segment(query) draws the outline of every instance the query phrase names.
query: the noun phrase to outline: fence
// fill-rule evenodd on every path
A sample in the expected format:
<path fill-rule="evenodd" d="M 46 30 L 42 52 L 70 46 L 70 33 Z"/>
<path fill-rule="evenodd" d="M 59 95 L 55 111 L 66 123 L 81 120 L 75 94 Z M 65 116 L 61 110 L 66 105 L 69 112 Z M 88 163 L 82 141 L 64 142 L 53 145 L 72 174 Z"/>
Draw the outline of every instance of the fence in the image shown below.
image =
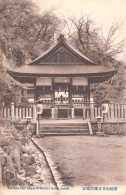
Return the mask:
<path fill-rule="evenodd" d="M 105 119 L 106 123 L 107 121 L 111 122 L 109 121 L 114 122 L 126 122 L 126 104 L 120 104 L 110 103 L 108 108 L 108 112 L 109 113 L 105 114 Z M 92 109 L 91 114 L 93 116 L 89 116 L 93 119 L 94 119 L 98 116 L 102 116 L 102 107 L 95 107 L 91 106 L 91 111 Z"/>
<path fill-rule="evenodd" d="M 20 106 L 16 107 L 13 102 L 12 104 L 11 102 L 11 106 L 10 107 L 2 108 L 0 109 L 1 117 L 1 118 L 12 119 L 17 119 L 24 120 L 27 118 L 25 117 L 30 117 L 34 120 L 36 120 L 36 106 L 34 105 L 26 107 L 22 107 Z"/>
<path fill-rule="evenodd" d="M 31 106 L 23 107 L 17 106 L 19 107 L 16 107 L 13 102 L 10 107 L 3 108 L 2 107 L 0 111 L 2 119 L 3 118 L 9 118 L 13 119 L 13 118 L 17 119 L 21 119 L 22 120 L 26 118 L 24 117 L 32 117 L 34 121 L 35 119 L 36 121 L 36 106 L 34 104 Z M 105 116 L 105 121 L 114 122 L 126 122 L 126 104 L 118 104 L 110 103 L 109 106 L 108 112 Z M 83 109 L 83 118 L 90 118 L 91 120 L 95 120 L 97 116 L 102 116 L 102 108 L 99 106 L 97 106 L 92 103 L 88 106 L 89 107 L 83 106 L 80 108 Z M 71 114 L 73 111 L 73 109 L 78 109 L 76 108 L 71 108 Z"/>

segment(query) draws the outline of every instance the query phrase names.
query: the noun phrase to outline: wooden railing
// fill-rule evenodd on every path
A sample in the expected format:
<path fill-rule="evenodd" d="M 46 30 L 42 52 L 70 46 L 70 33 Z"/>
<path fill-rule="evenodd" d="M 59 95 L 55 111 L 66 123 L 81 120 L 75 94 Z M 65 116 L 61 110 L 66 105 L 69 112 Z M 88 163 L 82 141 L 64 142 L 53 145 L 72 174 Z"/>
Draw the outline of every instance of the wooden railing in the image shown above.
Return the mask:
<path fill-rule="evenodd" d="M 13 102 L 10 106 L 11 107 L 5 107 L 0 109 L 0 113 L 2 118 L 20 119 L 22 120 L 29 116 L 33 118 L 33 120 L 36 120 L 36 105 L 32 104 L 34 105 L 23 107 L 19 106 L 15 106 Z M 110 103 L 109 106 L 108 112 L 105 116 L 105 120 L 108 121 L 126 121 L 126 104 L 118 104 Z M 84 109 L 83 110 L 83 118 L 91 118 L 91 120 L 97 119 L 95 118 L 98 116 L 102 116 L 102 107 L 97 105 L 93 103 L 91 103 L 87 105 L 80 105 L 82 106 L 78 108 Z M 79 106 L 72 108 L 70 108 L 72 113 L 74 113 L 74 109 L 77 109 L 78 107 Z M 54 107 L 53 109 L 55 109 Z"/>
<path fill-rule="evenodd" d="M 36 106 L 34 104 L 31 106 L 15 106 L 14 103 L 10 103 L 12 104 L 8 107 L 1 108 L 0 111 L 1 116 L 0 116 L 1 118 L 12 119 L 17 119 L 24 120 L 27 118 L 25 117 L 30 117 L 34 120 L 36 120 Z"/>

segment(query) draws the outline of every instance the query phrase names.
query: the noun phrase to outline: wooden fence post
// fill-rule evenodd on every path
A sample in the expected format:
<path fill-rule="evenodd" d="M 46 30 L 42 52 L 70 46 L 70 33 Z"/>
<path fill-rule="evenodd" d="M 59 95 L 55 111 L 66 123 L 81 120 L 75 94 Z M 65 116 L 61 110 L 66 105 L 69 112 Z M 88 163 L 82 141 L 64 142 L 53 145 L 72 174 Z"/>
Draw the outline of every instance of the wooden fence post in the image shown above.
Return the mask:
<path fill-rule="evenodd" d="M 116 104 L 114 104 L 114 114 L 115 118 L 118 118 L 118 105 Z"/>
<path fill-rule="evenodd" d="M 126 104 L 124 104 L 124 108 L 123 113 L 124 118 L 126 118 Z"/>
<path fill-rule="evenodd" d="M 15 115 L 14 110 L 14 103 L 12 101 L 11 106 L 11 118 L 13 119 Z"/>
<path fill-rule="evenodd" d="M 28 117 L 28 108 L 26 108 L 26 117 Z"/>
<path fill-rule="evenodd" d="M 18 117 L 18 108 L 16 108 L 16 120 Z"/>
<path fill-rule="evenodd" d="M 52 110 L 52 119 L 54 119 L 54 109 L 56 108 L 52 108 L 51 112 Z"/>
<path fill-rule="evenodd" d="M 121 102 L 120 109 L 120 117 L 123 118 L 124 118 L 124 112 L 123 114 L 124 108 L 122 103 Z"/>
<path fill-rule="evenodd" d="M 34 103 L 33 108 L 33 121 L 36 122 L 37 114 L 36 109 L 36 105 Z"/>
<path fill-rule="evenodd" d="M 22 119 L 22 116 L 21 107 L 19 107 L 19 118 Z"/>
<path fill-rule="evenodd" d="M 6 116 L 6 108 L 4 108 L 4 118 L 8 118 Z"/>
<path fill-rule="evenodd" d="M 95 116 L 94 118 L 94 101 L 91 101 L 90 104 L 90 117 L 91 121 L 94 120 Z"/>
<path fill-rule="evenodd" d="M 74 107 L 73 109 L 72 107 L 71 112 L 72 119 L 74 119 Z"/>
<path fill-rule="evenodd" d="M 86 119 L 86 109 L 84 105 L 83 110 L 83 119 Z"/>
<path fill-rule="evenodd" d="M 120 115 L 120 106 L 121 105 L 117 104 L 117 114 L 118 112 L 117 118 L 121 118 Z"/>
<path fill-rule="evenodd" d="M 112 101 L 111 103 L 111 107 L 110 105 L 111 109 L 111 119 L 114 119 L 114 105 Z"/>
<path fill-rule="evenodd" d="M 30 106 L 29 111 L 29 116 L 32 117 L 32 111 Z"/>

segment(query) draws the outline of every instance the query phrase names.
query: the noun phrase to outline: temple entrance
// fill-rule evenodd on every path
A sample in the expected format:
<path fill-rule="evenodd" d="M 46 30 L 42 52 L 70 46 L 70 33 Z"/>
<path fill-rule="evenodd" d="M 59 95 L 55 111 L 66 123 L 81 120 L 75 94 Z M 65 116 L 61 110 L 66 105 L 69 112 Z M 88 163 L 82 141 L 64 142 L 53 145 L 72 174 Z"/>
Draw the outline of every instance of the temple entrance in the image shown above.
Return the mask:
<path fill-rule="evenodd" d="M 64 105 L 69 104 L 69 85 L 67 84 L 61 83 L 57 84 L 59 83 L 55 84 L 55 94 L 54 92 L 55 100 L 55 105 L 58 105 L 56 104 L 60 105 Z"/>

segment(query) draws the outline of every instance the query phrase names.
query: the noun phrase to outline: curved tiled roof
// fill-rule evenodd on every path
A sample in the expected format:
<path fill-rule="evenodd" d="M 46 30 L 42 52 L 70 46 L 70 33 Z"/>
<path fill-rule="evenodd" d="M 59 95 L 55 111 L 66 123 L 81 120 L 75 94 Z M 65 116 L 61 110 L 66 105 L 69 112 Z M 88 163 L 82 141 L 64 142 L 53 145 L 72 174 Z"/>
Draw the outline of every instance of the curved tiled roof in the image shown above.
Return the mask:
<path fill-rule="evenodd" d="M 36 75 L 36 76 L 41 74 L 42 75 L 59 75 L 76 74 L 88 74 L 92 75 L 93 74 L 106 73 L 114 71 L 114 69 L 112 69 L 99 65 L 96 66 L 92 65 L 88 66 L 90 65 L 76 64 L 78 65 L 62 65 L 52 64 L 54 65 L 49 64 L 48 66 L 46 65 L 40 66 L 42 65 L 31 65 L 33 66 L 28 65 L 17 68 L 14 70 L 9 72 L 24 74 L 32 74 Z"/>
<path fill-rule="evenodd" d="M 65 41 L 65 40 L 62 36 L 64 35 L 62 35 L 58 38 L 58 42 L 56 43 L 50 48 L 41 55 L 27 65 L 32 65 L 39 64 L 40 62 L 42 63 L 46 58 L 60 48 L 61 46 L 65 48 L 69 51 L 75 56 L 80 59 L 83 63 L 91 64 L 95 64 L 93 65 L 97 64 L 91 60 L 80 52 L 73 47 Z"/>
<path fill-rule="evenodd" d="M 104 66 L 95 64 L 94 62 L 85 56 L 75 49 L 70 45 L 66 43 L 62 35 L 58 38 L 58 43 L 57 43 L 43 54 L 37 58 L 27 65 L 17 68 L 13 70 L 8 70 L 8 73 L 12 76 L 18 80 L 18 77 L 28 77 L 26 78 L 32 77 L 36 78 L 37 77 L 41 77 L 47 76 L 52 77 L 57 76 L 55 77 L 62 76 L 73 76 L 71 77 L 78 76 L 83 76 L 91 78 L 93 83 L 93 78 L 96 77 L 102 78 L 102 83 L 104 79 L 106 76 L 106 80 L 110 78 L 115 74 L 116 74 L 117 70 L 108 68 Z M 60 47 L 60 50 L 62 46 L 69 53 L 77 59 L 77 61 L 69 62 L 60 62 L 58 61 L 54 62 L 50 62 L 48 61 L 49 57 L 53 55 Z M 97 80 L 97 82 L 101 82 L 99 81 Z"/>

